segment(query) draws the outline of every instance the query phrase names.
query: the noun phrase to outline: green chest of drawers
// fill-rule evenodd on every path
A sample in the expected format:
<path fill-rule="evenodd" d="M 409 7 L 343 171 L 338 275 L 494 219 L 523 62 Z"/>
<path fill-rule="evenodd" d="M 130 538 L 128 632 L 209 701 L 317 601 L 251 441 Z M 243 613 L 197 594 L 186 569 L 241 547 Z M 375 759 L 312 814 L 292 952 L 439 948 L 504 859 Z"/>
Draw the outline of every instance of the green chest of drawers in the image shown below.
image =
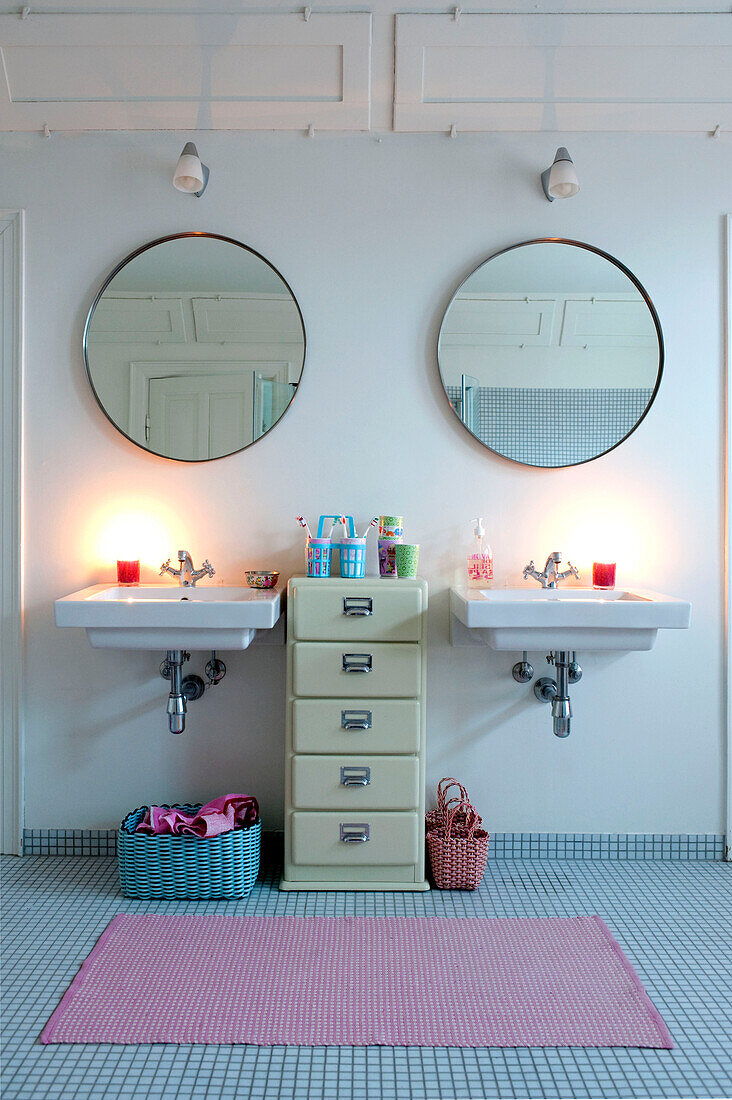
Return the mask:
<path fill-rule="evenodd" d="M 424 859 L 426 581 L 370 578 L 355 580 L 296 577 L 289 581 L 287 611 L 288 634 L 285 840 L 285 864 L 281 890 L 426 890 Z"/>

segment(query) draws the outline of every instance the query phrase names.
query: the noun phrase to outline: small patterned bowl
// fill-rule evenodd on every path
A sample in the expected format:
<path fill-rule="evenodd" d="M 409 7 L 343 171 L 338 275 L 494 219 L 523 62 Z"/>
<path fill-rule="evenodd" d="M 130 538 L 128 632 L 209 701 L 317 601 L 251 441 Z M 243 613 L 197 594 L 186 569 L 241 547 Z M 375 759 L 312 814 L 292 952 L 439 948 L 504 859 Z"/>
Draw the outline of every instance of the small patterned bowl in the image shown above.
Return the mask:
<path fill-rule="evenodd" d="M 279 571 L 263 571 L 249 570 L 245 572 L 247 584 L 250 588 L 263 589 L 270 589 L 276 586 L 279 576 Z"/>

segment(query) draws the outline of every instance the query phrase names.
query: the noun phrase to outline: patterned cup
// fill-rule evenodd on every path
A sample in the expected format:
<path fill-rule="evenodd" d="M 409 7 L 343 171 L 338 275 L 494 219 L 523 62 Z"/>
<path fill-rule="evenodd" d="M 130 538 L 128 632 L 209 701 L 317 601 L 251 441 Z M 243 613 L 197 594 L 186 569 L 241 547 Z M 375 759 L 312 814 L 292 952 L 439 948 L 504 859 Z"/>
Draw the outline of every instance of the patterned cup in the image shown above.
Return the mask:
<path fill-rule="evenodd" d="M 331 571 L 332 546 L 330 538 L 309 538 L 306 543 L 307 575 L 313 577 L 330 577 Z"/>
<path fill-rule="evenodd" d="M 396 539 L 401 540 L 404 532 L 403 521 L 403 517 L 391 515 L 381 515 L 379 518 L 379 537 L 386 539 Z"/>
<path fill-rule="evenodd" d="M 379 569 L 380 576 L 385 577 L 396 577 L 396 571 L 395 548 L 399 543 L 399 539 L 379 538 L 378 543 Z"/>
<path fill-rule="evenodd" d="M 397 578 L 416 578 L 420 546 L 417 544 L 404 544 L 400 543 L 395 545 L 395 561 Z"/>

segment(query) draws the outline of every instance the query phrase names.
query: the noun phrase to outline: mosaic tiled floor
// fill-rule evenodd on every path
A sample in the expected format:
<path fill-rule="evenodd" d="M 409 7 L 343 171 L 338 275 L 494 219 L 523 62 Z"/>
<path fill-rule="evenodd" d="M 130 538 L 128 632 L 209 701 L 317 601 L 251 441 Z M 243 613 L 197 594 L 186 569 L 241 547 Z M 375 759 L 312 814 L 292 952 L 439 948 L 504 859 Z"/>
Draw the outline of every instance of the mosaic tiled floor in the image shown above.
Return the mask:
<path fill-rule="evenodd" d="M 6 857 L 3 861 L 3 1100 L 133 1100 L 276 1100 L 474 1100 L 491 1097 L 731 1097 L 732 1088 L 732 865 L 719 862 L 490 861 L 483 886 L 476 894 L 432 892 L 428 894 L 279 894 L 274 867 L 244 902 L 134 902 L 119 896 L 113 859 L 79 857 Z M 672 1051 L 610 1048 L 600 1049 L 261 1048 L 248 1046 L 40 1046 L 37 1036 L 110 917 L 119 912 L 219 912 L 255 915 L 334 915 L 565 916 L 596 913 L 603 917 L 629 957 L 672 1033 L 676 1046 Z"/>

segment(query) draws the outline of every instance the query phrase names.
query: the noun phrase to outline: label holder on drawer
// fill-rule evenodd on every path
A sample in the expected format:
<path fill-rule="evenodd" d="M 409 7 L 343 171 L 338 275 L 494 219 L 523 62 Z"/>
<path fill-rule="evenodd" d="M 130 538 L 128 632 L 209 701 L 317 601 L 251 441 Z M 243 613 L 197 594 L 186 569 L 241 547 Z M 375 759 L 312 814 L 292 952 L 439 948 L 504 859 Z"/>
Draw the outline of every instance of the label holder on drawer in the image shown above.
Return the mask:
<path fill-rule="evenodd" d="M 370 841 L 370 823 L 365 823 L 340 822 L 340 841 L 346 843 L 364 843 Z"/>
<path fill-rule="evenodd" d="M 342 670 L 347 673 L 355 672 L 364 673 L 368 673 L 372 671 L 373 667 L 373 657 L 371 653 L 342 653 Z"/>
<path fill-rule="evenodd" d="M 366 617 L 373 615 L 373 601 L 372 597 L 352 596 L 343 598 L 343 616 L 348 617 Z"/>
<path fill-rule="evenodd" d="M 341 729 L 348 731 L 352 731 L 356 730 L 360 731 L 367 730 L 372 728 L 372 711 L 366 709 L 362 710 L 341 710 Z"/>

